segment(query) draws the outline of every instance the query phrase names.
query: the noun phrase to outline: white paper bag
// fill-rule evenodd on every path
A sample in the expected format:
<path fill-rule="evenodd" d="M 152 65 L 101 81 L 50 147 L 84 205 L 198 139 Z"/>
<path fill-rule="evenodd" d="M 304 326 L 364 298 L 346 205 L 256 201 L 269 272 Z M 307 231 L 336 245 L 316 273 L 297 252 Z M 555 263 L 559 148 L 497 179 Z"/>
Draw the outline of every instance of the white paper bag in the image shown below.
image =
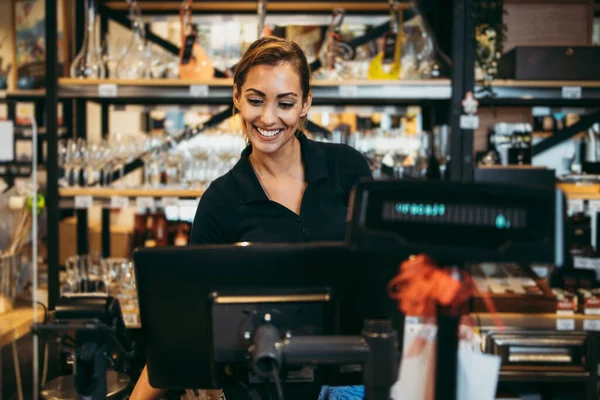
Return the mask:
<path fill-rule="evenodd" d="M 435 393 L 435 371 L 436 339 L 437 327 L 430 323 L 422 323 L 409 320 L 405 327 L 405 339 L 403 349 L 403 356 L 399 370 L 399 377 L 392 389 L 392 400 L 433 400 Z M 461 324 L 459 334 L 460 338 L 458 355 L 457 386 L 457 399 L 464 400 L 494 400 L 501 361 L 499 357 L 480 353 L 480 337 L 468 326 Z"/>

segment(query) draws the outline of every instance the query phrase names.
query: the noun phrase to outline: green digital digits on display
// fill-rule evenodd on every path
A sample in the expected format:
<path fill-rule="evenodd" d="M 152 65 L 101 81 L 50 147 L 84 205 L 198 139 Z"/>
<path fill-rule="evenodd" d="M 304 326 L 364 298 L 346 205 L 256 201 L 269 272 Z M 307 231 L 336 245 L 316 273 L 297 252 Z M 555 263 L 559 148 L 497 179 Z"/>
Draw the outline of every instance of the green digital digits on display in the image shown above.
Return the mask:
<path fill-rule="evenodd" d="M 498 229 L 506 229 L 510 228 L 510 222 L 506 220 L 506 219 L 503 214 L 499 214 L 496 218 L 495 222 Z"/>
<path fill-rule="evenodd" d="M 415 216 L 444 216 L 446 209 L 445 205 L 441 204 L 434 204 L 412 203 L 396 203 L 396 211 L 401 214 Z"/>

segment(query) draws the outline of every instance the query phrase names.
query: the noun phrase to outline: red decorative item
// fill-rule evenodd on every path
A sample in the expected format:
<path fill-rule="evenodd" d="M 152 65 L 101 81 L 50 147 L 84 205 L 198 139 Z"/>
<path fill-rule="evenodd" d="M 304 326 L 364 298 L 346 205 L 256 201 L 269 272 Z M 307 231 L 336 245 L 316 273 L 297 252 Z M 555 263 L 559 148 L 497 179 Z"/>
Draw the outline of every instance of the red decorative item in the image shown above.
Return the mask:
<path fill-rule="evenodd" d="M 466 314 L 467 301 L 475 292 L 474 284 L 468 273 L 464 271 L 459 272 L 461 280 L 455 279 L 449 270 L 441 268 L 426 255 L 420 255 L 412 256 L 400 265 L 398 274 L 388 283 L 388 292 L 390 297 L 398 301 L 398 308 L 404 315 L 423 317 L 436 317 L 439 306 L 448 307 L 451 314 L 457 315 Z M 490 297 L 485 293 L 481 293 L 486 308 L 493 316 L 493 320 L 498 327 L 502 327 L 502 322 L 496 317 L 496 310 Z"/>

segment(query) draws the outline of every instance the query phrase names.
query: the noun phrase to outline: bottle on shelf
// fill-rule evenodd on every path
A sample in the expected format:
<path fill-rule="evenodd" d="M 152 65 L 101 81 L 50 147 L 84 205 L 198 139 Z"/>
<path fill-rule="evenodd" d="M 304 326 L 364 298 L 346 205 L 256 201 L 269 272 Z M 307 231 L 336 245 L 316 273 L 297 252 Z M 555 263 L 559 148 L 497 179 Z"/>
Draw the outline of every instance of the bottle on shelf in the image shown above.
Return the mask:
<path fill-rule="evenodd" d="M 144 244 L 143 242 L 144 247 L 156 247 L 157 243 L 156 236 L 153 229 L 154 227 L 154 218 L 152 214 L 150 214 L 146 219 L 146 228 L 143 236 L 144 240 Z"/>
<path fill-rule="evenodd" d="M 373 59 L 369 67 L 368 78 L 372 80 L 396 80 L 400 78 L 401 66 L 401 50 L 403 38 L 400 27 L 402 19 L 401 12 L 398 8 L 396 0 L 389 0 L 390 4 L 390 13 L 391 29 L 383 36 L 383 48 Z"/>
<path fill-rule="evenodd" d="M 183 247 L 183 246 L 187 246 L 189 242 L 189 238 L 188 227 L 186 224 L 179 224 L 174 240 L 174 246 Z"/>
<path fill-rule="evenodd" d="M 165 213 L 163 209 L 158 209 L 156 213 L 156 247 L 163 247 L 168 245 L 168 224 L 167 219 Z"/>

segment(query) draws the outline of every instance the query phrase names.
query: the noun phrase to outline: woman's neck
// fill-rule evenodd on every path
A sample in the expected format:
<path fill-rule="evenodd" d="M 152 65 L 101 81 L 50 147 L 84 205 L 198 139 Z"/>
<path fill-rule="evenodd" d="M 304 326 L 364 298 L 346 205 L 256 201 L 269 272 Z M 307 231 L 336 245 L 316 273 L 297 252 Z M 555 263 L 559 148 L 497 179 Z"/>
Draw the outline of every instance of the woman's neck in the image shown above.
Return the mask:
<path fill-rule="evenodd" d="M 253 150 L 249 157 L 253 167 L 262 178 L 278 178 L 288 176 L 303 180 L 304 178 L 304 170 L 302 161 L 300 141 L 295 137 L 275 153 L 269 154 Z"/>

